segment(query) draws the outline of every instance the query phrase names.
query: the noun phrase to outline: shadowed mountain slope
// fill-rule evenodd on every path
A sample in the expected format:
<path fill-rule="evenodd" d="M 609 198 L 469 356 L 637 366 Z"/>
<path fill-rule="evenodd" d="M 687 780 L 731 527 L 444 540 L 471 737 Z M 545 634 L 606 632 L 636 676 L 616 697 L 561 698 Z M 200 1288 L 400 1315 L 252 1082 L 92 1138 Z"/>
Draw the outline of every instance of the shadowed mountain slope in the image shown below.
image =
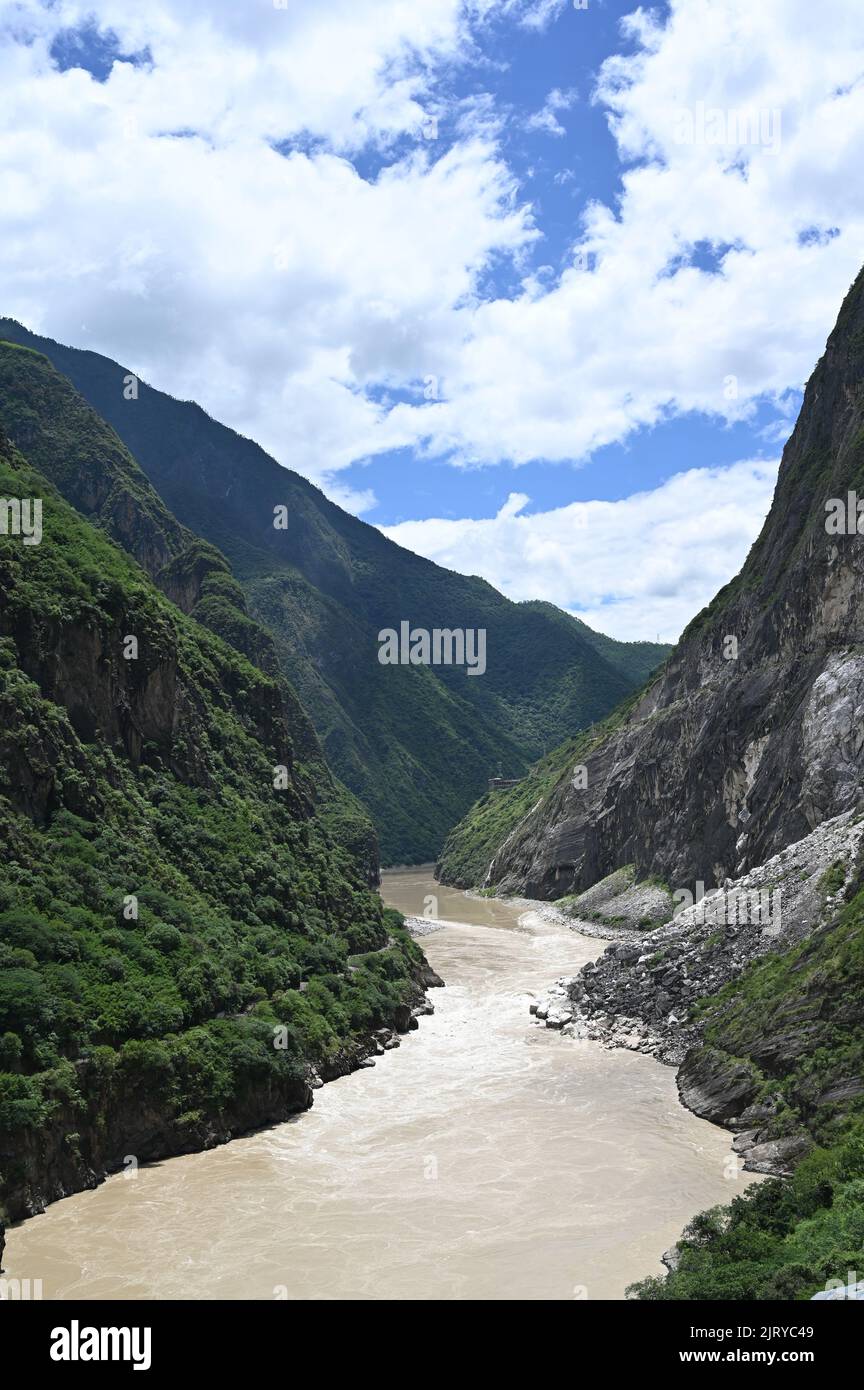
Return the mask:
<path fill-rule="evenodd" d="M 247 598 L 250 613 L 271 631 L 280 663 L 314 721 L 330 765 L 373 813 L 386 862 L 434 858 L 447 833 L 496 772 L 520 776 L 536 758 L 571 732 L 601 718 L 652 670 L 668 649 L 651 643 L 615 643 L 547 604 L 513 604 L 481 579 L 457 575 L 395 545 L 374 528 L 339 509 L 305 479 L 280 466 L 255 444 L 218 423 L 194 404 L 178 401 L 139 382 L 137 399 L 125 398 L 126 369 L 98 354 L 61 346 L 3 318 L 0 337 L 43 351 L 125 443 L 174 517 L 226 554 Z M 404 621 L 419 629 L 486 629 L 488 665 L 484 676 L 468 677 L 463 667 L 383 666 L 378 662 L 378 632 Z M 276 507 L 287 508 L 287 528 L 273 527 Z"/>

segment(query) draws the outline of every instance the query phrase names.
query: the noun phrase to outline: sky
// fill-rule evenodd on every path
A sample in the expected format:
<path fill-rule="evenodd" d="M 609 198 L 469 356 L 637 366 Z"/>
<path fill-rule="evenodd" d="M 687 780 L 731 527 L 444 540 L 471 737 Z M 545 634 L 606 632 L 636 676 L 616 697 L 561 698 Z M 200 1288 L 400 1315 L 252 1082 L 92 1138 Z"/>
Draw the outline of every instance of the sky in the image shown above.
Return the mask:
<path fill-rule="evenodd" d="M 645 9 L 616 0 L 402 0 L 90 0 L 0 0 L 0 311 L 53 338 L 111 355 L 159 388 L 202 405 L 401 544 L 463 573 L 480 574 L 514 599 L 546 598 L 615 637 L 672 640 L 741 565 L 769 507 L 781 451 L 844 294 L 864 260 L 864 36 L 858 0 L 672 0 Z"/>

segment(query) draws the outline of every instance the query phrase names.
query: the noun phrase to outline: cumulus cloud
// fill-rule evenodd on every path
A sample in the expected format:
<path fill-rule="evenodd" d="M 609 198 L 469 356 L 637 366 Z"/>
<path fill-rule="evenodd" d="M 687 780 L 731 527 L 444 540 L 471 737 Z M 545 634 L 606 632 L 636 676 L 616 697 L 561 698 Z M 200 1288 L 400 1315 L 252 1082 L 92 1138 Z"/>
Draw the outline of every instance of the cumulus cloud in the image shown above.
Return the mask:
<path fill-rule="evenodd" d="M 806 379 L 858 263 L 864 238 L 864 192 L 858 171 L 864 128 L 864 39 L 856 0 L 764 0 L 672 0 L 667 22 L 641 9 L 623 26 L 630 53 L 603 64 L 594 99 L 606 112 L 625 167 L 619 203 L 584 208 L 564 271 L 532 272 L 527 256 L 540 235 L 505 157 L 491 101 L 478 94 L 470 117 L 451 109 L 455 141 L 427 139 L 430 111 L 446 116 L 448 67 L 474 54 L 490 17 L 536 27 L 567 22 L 570 41 L 587 16 L 546 0 L 342 0 L 237 5 L 231 0 L 159 0 L 137 7 L 120 0 L 0 0 L 0 118 L 7 134 L 0 152 L 0 305 L 38 330 L 119 356 L 165 389 L 192 397 L 319 482 L 376 453 L 405 447 L 471 466 L 542 459 L 579 462 L 599 447 L 689 410 L 738 421 Z M 58 71 L 51 45 L 89 22 L 143 62 L 118 61 L 101 83 L 79 68 Z M 522 280 L 517 295 L 497 298 L 487 271 L 509 258 Z M 381 152 L 382 172 L 364 178 L 348 157 L 372 148 Z M 558 90 L 542 108 L 552 120 L 570 95 Z"/>
<path fill-rule="evenodd" d="M 145 9 L 106 0 L 84 6 L 65 0 L 50 9 L 26 2 L 0 8 L 8 42 L 0 47 L 0 118 L 7 133 L 0 156 L 0 221 L 4 245 L 0 298 L 3 311 L 52 336 L 117 356 L 156 385 L 201 403 L 306 475 L 325 480 L 360 456 L 413 442 L 417 431 L 391 417 L 386 398 L 366 388 L 425 378 L 461 326 L 452 306 L 473 300 L 478 275 L 491 256 L 517 254 L 534 236 L 529 211 L 517 205 L 515 183 L 490 137 L 469 133 L 448 147 L 424 139 L 424 106 L 435 64 L 462 51 L 465 13 L 458 0 L 369 0 L 349 3 L 294 0 L 289 8 L 161 1 Z M 122 53 L 148 52 L 152 63 L 116 62 L 103 83 L 76 66 L 60 72 L 50 56 L 56 37 L 82 25 L 91 10 Z M 395 133 L 415 132 L 418 141 L 370 182 L 342 154 L 356 143 L 384 141 Z M 304 133 L 319 142 L 309 149 L 295 144 Z"/>
<path fill-rule="evenodd" d="M 236 4 L 234 0 L 54 0 L 0 0 L 0 236 L 0 308 L 42 332 L 116 356 L 161 388 L 195 400 L 360 511 L 374 504 L 372 490 L 341 487 L 340 469 L 384 451 L 403 448 L 470 467 L 544 460 L 577 464 L 598 448 L 689 411 L 744 421 L 766 397 L 778 408 L 762 437 L 770 449 L 786 431 L 791 389 L 806 380 L 861 259 L 864 225 L 860 156 L 864 133 L 864 35 L 857 0 L 723 0 L 671 0 L 665 12 L 640 9 L 624 22 L 621 52 L 603 63 L 592 99 L 606 114 L 621 162 L 620 198 L 583 207 L 563 268 L 550 260 L 506 152 L 507 119 L 488 91 L 452 104 L 454 66 L 478 57 L 491 19 L 538 31 L 558 21 L 573 44 L 587 18 L 559 0 L 339 0 Z M 546 596 L 617 636 L 674 635 L 739 565 L 768 505 L 773 465 L 746 462 L 725 470 L 692 469 L 653 492 L 613 503 L 591 502 L 532 516 L 525 493 L 514 494 L 495 519 L 409 522 L 388 531 L 398 541 L 459 569 L 476 570 L 516 597 Z M 58 38 L 69 48 L 88 24 L 118 57 L 104 81 L 56 63 Z M 554 90 L 535 120 L 553 136 L 570 93 Z M 515 270 L 516 294 L 493 289 L 498 265 Z"/>
<path fill-rule="evenodd" d="M 859 172 L 864 123 L 864 30 L 852 0 L 830 0 L 817 13 L 807 0 L 673 1 L 666 25 L 643 10 L 625 24 L 626 36 L 639 44 L 634 56 L 609 58 L 601 71 L 594 100 L 605 109 L 626 168 L 618 206 L 590 205 L 572 245 L 572 262 L 551 286 L 529 278 L 522 296 L 471 305 L 457 350 L 439 364 L 445 395 L 424 410 L 402 405 L 394 411 L 406 429 L 411 417 L 430 448 L 471 464 L 584 458 L 599 447 L 677 414 L 698 410 L 728 420 L 747 419 L 760 397 L 778 400 L 808 377 L 846 290 L 860 266 L 864 231 L 864 191 Z"/>
<path fill-rule="evenodd" d="M 101 34 L 115 36 L 120 54 L 149 52 L 153 63 L 135 73 L 115 71 L 98 99 L 107 116 L 135 120 L 143 133 L 190 128 L 218 141 L 284 137 L 303 130 L 325 137 L 336 148 L 349 149 L 417 127 L 425 114 L 422 102 L 436 64 L 457 53 L 466 42 L 466 10 L 461 0 L 367 0 L 260 0 L 238 5 L 235 0 L 149 0 L 147 5 L 129 5 L 126 0 L 55 0 L 49 7 L 36 0 L 0 0 L 0 32 L 18 42 L 4 59 L 4 75 L 19 79 L 6 96 L 29 93 L 71 105 L 72 90 L 50 81 L 50 47 L 59 35 L 71 35 L 94 24 Z"/>
<path fill-rule="evenodd" d="M 494 518 L 411 521 L 380 529 L 395 542 L 463 574 L 480 574 L 514 600 L 542 598 L 572 612 L 598 630 L 623 640 L 643 639 L 675 641 L 686 624 L 738 570 L 759 531 L 770 504 L 779 461 L 749 460 L 724 468 L 696 468 L 675 475 L 658 488 L 614 502 L 594 501 L 575 503 L 542 513 L 522 514 L 530 499 L 523 493 L 512 493 Z"/>

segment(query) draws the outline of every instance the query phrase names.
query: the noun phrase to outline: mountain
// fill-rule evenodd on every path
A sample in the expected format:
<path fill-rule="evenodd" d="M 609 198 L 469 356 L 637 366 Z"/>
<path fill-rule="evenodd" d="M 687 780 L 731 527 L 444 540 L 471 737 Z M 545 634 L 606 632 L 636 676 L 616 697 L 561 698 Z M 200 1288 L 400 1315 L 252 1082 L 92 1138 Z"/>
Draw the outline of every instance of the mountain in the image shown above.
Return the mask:
<path fill-rule="evenodd" d="M 377 1046 L 376 1029 L 406 1031 L 432 977 L 419 949 L 368 885 L 376 873 L 373 829 L 355 801 L 330 775 L 313 728 L 277 666 L 270 640 L 242 610 L 243 596 L 223 556 L 188 533 L 167 510 L 120 441 L 43 356 L 7 345 L 0 349 L 0 416 L 31 454 L 29 458 L 0 431 L 0 844 L 0 1221 L 19 1218 L 122 1167 L 130 1154 L 140 1161 L 201 1148 L 308 1106 L 318 1081 L 353 1069 Z M 25 507 L 31 520 L 41 507 L 40 535 L 16 524 Z M 249 660 L 244 646 L 270 660 L 270 672 Z"/>
<path fill-rule="evenodd" d="M 522 606 L 549 619 L 563 629 L 575 629 L 588 644 L 610 664 L 622 672 L 634 686 L 640 685 L 648 675 L 655 671 L 672 650 L 671 645 L 657 642 L 639 641 L 620 641 L 593 630 L 581 620 L 545 601 L 533 600 L 525 602 Z"/>
<path fill-rule="evenodd" d="M 670 1273 L 632 1286 L 631 1295 L 646 1300 L 800 1300 L 854 1280 L 864 1246 L 864 740 L 864 519 L 858 531 L 858 493 L 864 494 L 864 271 L 854 283 L 807 388 L 796 427 L 784 451 L 772 508 L 741 572 L 691 624 L 658 675 L 593 731 L 584 731 L 546 756 L 519 786 L 482 797 L 448 839 L 439 868 L 441 878 L 551 898 L 578 929 L 614 939 L 574 977 L 560 980 L 531 1008 L 548 1028 L 657 1056 L 676 1067 L 680 1098 L 695 1113 L 732 1129 L 738 1165 L 776 1176 L 693 1220 L 664 1260 Z"/>
<path fill-rule="evenodd" d="M 859 275 L 846 299 L 822 357 L 806 388 L 800 416 L 784 452 L 770 513 L 739 575 L 691 622 L 671 656 L 631 707 L 619 710 L 594 738 L 559 748 L 523 788 L 495 794 L 500 837 L 493 846 L 487 836 L 488 799 L 479 803 L 456 829 L 439 865 L 443 880 L 461 879 L 466 863 L 487 885 L 552 899 L 583 891 L 617 869 L 632 864 L 637 878 L 660 877 L 675 890 L 718 885 L 762 863 L 824 821 L 860 803 L 864 778 L 864 740 L 859 713 L 864 702 L 864 542 L 859 534 L 835 534 L 827 528 L 840 501 L 845 515 L 850 493 L 864 492 L 864 275 Z"/>
<path fill-rule="evenodd" d="M 652 670 L 669 649 L 659 644 L 613 642 L 548 604 L 510 602 L 481 579 L 459 576 L 403 549 L 332 503 L 305 479 L 280 466 L 258 446 L 208 417 L 199 407 L 137 383 L 137 398 L 129 398 L 127 369 L 104 357 L 40 338 L 10 319 L 0 319 L 0 337 L 38 350 L 48 357 L 123 441 L 173 516 L 226 555 L 245 595 L 250 615 L 271 632 L 279 662 L 312 718 L 331 768 L 368 808 L 377 826 L 385 863 L 434 859 L 450 829 L 497 772 L 513 778 L 568 734 L 601 718 Z M 399 627 L 401 620 L 424 629 L 486 629 L 487 672 L 472 679 L 460 667 L 380 665 L 378 632 Z M 274 508 L 287 508 L 287 529 L 274 527 Z"/>
<path fill-rule="evenodd" d="M 125 548 L 180 608 L 223 639 L 276 680 L 289 717 L 294 747 L 314 776 L 333 829 L 365 859 L 369 883 L 378 883 L 379 844 L 367 813 L 329 771 L 313 726 L 281 670 L 272 637 L 249 616 L 245 597 L 223 554 L 178 523 L 117 436 L 43 355 L 0 340 L 0 425 L 71 504 Z"/>

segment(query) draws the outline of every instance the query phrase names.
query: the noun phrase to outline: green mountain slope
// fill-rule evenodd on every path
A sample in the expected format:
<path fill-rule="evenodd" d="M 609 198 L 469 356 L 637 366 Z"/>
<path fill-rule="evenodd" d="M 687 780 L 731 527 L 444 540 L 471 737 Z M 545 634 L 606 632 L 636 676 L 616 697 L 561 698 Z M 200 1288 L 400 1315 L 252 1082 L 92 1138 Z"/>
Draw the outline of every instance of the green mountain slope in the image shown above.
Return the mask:
<path fill-rule="evenodd" d="M 523 606 L 534 612 L 541 613 L 564 628 L 574 627 L 582 638 L 611 665 L 623 673 L 633 685 L 641 685 L 657 668 L 672 651 L 672 646 L 666 643 L 643 641 L 620 641 L 596 632 L 581 620 L 547 602 L 537 600 L 526 602 Z"/>
<path fill-rule="evenodd" d="M 0 1215 L 23 1216 L 121 1166 L 127 1154 L 143 1159 L 200 1148 L 310 1104 L 310 1065 L 326 1076 L 349 1068 L 368 1050 L 370 1030 L 382 1024 L 404 1028 L 425 976 L 422 954 L 368 886 L 369 864 L 346 847 L 329 822 L 327 776 L 313 733 L 286 688 L 169 600 L 130 556 L 66 502 L 48 479 L 0 436 L 0 497 L 42 500 L 43 538 L 30 546 L 17 534 L 0 535 Z M 37 391 L 51 388 L 52 369 L 33 360 Z M 46 436 L 34 428 L 33 446 L 41 455 Z M 112 481 L 123 493 L 121 457 Z"/>
<path fill-rule="evenodd" d="M 60 346 L 7 319 L 0 321 L 0 336 L 43 351 L 120 436 L 175 517 L 226 554 L 247 598 L 250 612 L 271 631 L 282 667 L 313 718 L 331 767 L 372 812 L 387 863 L 434 858 L 447 833 L 496 772 L 519 776 L 547 748 L 603 716 L 640 681 L 661 650 L 650 644 L 616 644 L 545 604 L 514 604 L 481 579 L 458 576 L 396 546 L 374 528 L 343 512 L 301 477 L 280 467 L 257 446 L 214 421 L 197 406 L 175 400 L 140 383 L 137 400 L 124 397 L 125 369 L 100 355 Z M 404 621 L 420 627 L 487 629 L 487 671 L 472 679 L 460 668 L 382 666 L 378 661 L 378 632 Z M 275 507 L 287 507 L 287 530 L 273 527 Z"/>
<path fill-rule="evenodd" d="M 314 771 L 320 800 L 343 839 L 365 858 L 370 882 L 378 882 L 378 843 L 367 812 L 329 772 L 314 728 L 282 671 L 272 636 L 248 614 L 247 600 L 225 557 L 216 548 L 179 525 L 119 438 L 43 355 L 0 340 L 0 427 L 77 510 L 100 526 L 141 564 L 156 583 L 182 610 L 229 643 L 278 682 L 296 752 Z"/>

